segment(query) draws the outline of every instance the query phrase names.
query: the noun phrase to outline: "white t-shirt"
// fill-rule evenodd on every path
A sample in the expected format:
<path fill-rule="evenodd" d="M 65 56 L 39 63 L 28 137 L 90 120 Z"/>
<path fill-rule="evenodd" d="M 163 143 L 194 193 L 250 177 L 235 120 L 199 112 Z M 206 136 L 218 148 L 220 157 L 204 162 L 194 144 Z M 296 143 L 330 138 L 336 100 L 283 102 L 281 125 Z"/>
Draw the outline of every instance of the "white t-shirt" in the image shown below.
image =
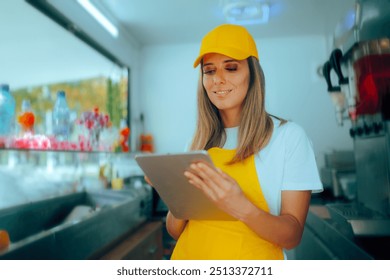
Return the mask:
<path fill-rule="evenodd" d="M 274 129 L 269 143 L 259 153 L 255 155 L 255 162 L 258 178 L 264 195 L 269 207 L 271 214 L 280 215 L 281 199 L 281 192 L 284 190 L 311 190 L 314 192 L 321 192 L 323 188 L 316 163 L 312 145 L 304 130 L 298 125 L 290 121 L 280 126 L 280 121 L 273 117 Z M 238 141 L 238 127 L 224 129 L 227 136 L 223 149 L 235 149 Z"/>

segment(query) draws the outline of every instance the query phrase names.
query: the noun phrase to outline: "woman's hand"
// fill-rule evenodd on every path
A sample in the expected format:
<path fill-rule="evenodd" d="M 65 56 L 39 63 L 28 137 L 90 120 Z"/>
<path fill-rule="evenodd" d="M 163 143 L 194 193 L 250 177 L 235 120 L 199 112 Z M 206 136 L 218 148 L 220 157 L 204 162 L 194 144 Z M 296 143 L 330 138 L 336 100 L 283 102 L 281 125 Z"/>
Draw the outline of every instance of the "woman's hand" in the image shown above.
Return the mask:
<path fill-rule="evenodd" d="M 302 236 L 306 217 L 310 201 L 311 191 L 283 191 L 280 215 L 276 216 L 269 213 L 258 208 L 247 199 L 236 181 L 225 173 L 218 169 L 217 170 L 204 163 L 192 164 L 190 168 L 185 174 L 191 184 L 198 188 L 212 201 L 221 209 L 244 223 L 258 235 L 264 239 L 276 244 L 284 248 L 291 249 L 298 245 Z"/>
<path fill-rule="evenodd" d="M 202 162 L 191 164 L 190 169 L 183 174 L 188 178 L 190 183 L 199 189 L 214 203 L 225 212 L 238 219 L 244 217 L 253 206 L 253 205 L 245 196 L 237 182 L 231 177 L 219 169 L 216 169 Z"/>
<path fill-rule="evenodd" d="M 168 232 L 171 236 L 173 239 L 178 240 L 178 239 L 183 231 L 184 231 L 185 227 L 187 224 L 188 220 L 179 219 L 174 216 L 170 211 L 168 211 L 166 221 L 166 227 Z"/>
<path fill-rule="evenodd" d="M 148 177 L 147 177 L 145 174 L 144 179 L 146 182 L 148 184 L 153 187 L 153 185 Z"/>

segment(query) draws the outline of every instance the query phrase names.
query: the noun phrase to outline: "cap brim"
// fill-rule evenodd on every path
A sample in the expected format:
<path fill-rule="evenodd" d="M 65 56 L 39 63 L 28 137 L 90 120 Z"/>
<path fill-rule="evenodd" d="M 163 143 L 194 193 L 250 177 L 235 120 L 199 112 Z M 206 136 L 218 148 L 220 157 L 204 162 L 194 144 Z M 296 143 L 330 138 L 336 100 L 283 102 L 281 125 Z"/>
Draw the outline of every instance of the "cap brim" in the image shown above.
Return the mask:
<path fill-rule="evenodd" d="M 204 55 L 211 53 L 216 53 L 224 55 L 232 58 L 238 60 L 243 60 L 251 56 L 250 54 L 242 52 L 243 51 L 232 48 L 225 48 L 217 47 L 219 48 L 212 49 L 208 49 L 207 51 L 200 53 L 200 54 L 196 59 L 194 62 L 193 67 L 196 68 L 200 63 Z"/>

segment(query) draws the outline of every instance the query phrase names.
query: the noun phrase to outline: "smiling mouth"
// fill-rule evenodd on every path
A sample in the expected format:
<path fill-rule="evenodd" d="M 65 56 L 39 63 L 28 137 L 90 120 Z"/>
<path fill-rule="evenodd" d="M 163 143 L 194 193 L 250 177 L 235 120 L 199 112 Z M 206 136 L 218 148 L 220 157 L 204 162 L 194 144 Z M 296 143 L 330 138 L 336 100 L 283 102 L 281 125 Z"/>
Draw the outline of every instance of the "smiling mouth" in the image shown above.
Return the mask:
<path fill-rule="evenodd" d="M 214 91 L 214 95 L 215 94 L 218 96 L 224 96 L 231 92 L 233 90 L 223 90 L 219 91 Z"/>

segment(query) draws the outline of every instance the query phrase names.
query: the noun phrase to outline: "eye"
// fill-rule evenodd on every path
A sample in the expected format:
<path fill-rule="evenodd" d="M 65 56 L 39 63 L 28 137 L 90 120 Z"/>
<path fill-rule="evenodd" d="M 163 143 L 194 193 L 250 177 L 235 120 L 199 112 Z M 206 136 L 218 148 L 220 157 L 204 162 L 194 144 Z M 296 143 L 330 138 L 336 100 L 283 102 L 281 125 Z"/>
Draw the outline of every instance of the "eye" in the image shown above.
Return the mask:
<path fill-rule="evenodd" d="M 215 69 L 208 68 L 204 68 L 203 70 L 203 74 L 206 75 L 210 75 L 215 73 Z"/>
<path fill-rule="evenodd" d="M 226 70 L 230 72 L 234 72 L 237 71 L 238 67 L 237 65 L 227 65 L 225 68 Z"/>

